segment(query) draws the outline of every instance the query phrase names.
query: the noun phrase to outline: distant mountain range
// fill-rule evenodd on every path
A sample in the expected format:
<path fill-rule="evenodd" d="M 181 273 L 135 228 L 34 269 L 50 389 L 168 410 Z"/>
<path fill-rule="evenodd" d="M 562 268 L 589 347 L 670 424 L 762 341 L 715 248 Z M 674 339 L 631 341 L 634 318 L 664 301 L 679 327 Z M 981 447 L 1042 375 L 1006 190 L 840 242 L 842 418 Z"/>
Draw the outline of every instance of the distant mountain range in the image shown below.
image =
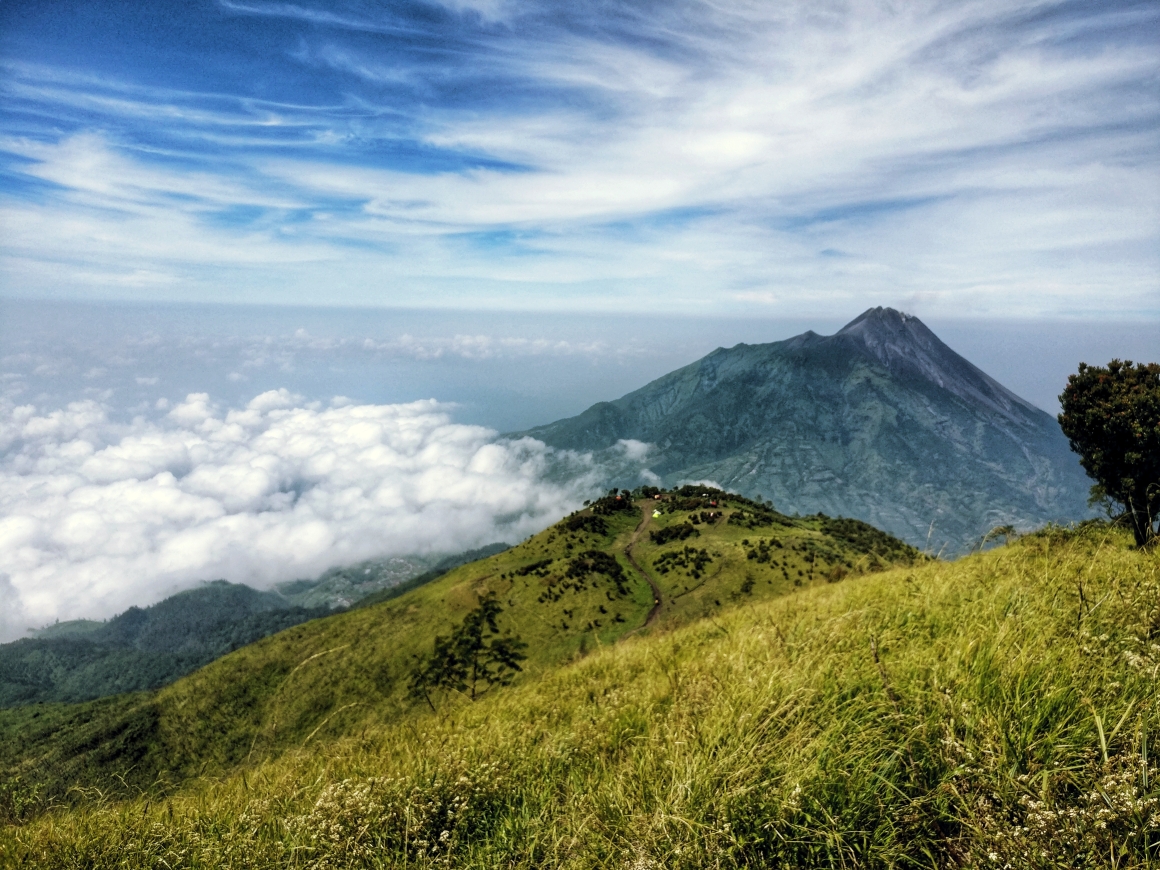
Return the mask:
<path fill-rule="evenodd" d="M 36 702 L 76 702 L 122 693 L 158 688 L 234 650 L 279 631 L 365 601 L 387 600 L 464 564 L 507 550 L 507 544 L 493 544 L 449 557 L 414 556 L 375 560 L 329 570 L 316 579 L 281 583 L 272 591 L 259 591 L 245 585 L 216 580 L 172 596 L 148 607 L 133 607 L 107 621 L 75 620 L 48 626 L 28 638 L 0 645 L 0 708 Z"/>
<path fill-rule="evenodd" d="M 317 578 L 293 580 L 277 584 L 274 588 L 288 604 L 301 607 L 343 608 L 351 605 L 370 595 L 393 587 L 446 561 L 445 557 L 411 555 L 369 560 L 352 565 L 331 568 Z"/>
<path fill-rule="evenodd" d="M 1086 501 L 1090 483 L 1053 417 L 1020 398 L 949 348 L 917 318 L 882 307 L 868 310 L 831 337 L 810 331 L 781 342 L 722 348 L 615 401 L 598 403 L 579 415 L 523 432 L 558 448 L 599 452 L 626 440 L 651 444 L 650 467 L 666 486 L 701 480 L 772 502 L 780 512 L 823 513 L 864 520 L 915 545 L 950 554 L 968 551 L 991 528 L 1008 524 L 1024 530 L 1050 521 L 1069 522 L 1092 515 Z"/>

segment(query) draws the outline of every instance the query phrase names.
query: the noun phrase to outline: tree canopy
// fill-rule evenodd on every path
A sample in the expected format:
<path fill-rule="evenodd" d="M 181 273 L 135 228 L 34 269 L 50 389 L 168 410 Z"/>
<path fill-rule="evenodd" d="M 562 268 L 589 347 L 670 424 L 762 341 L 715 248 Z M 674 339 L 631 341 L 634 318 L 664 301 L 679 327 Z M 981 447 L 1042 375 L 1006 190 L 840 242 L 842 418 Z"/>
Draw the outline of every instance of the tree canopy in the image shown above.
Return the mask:
<path fill-rule="evenodd" d="M 1074 451 L 1079 454 L 1082 466 L 1095 483 L 1092 489 L 1093 500 L 1109 499 L 1122 505 L 1124 518 L 1132 528 L 1137 544 L 1143 545 L 1157 536 L 1156 524 L 1160 519 L 1160 363 L 1139 364 L 1113 359 L 1106 367 L 1079 365 L 1078 372 L 1070 376 L 1060 399 L 1062 410 L 1058 420 Z"/>

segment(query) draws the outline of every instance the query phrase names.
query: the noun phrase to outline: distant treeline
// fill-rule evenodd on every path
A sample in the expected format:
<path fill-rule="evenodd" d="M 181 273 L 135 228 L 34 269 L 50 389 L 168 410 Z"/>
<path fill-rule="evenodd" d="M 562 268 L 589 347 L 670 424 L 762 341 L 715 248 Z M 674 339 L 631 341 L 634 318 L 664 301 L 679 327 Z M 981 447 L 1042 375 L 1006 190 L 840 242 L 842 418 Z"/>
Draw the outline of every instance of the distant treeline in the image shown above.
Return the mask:
<path fill-rule="evenodd" d="M 146 608 L 133 607 L 104 623 L 63 624 L 35 637 L 0 645 L 0 708 L 40 702 L 78 702 L 125 693 L 159 688 L 239 648 L 306 621 L 341 612 L 326 606 L 307 607 L 291 606 L 282 595 L 219 580 L 179 594 Z M 493 544 L 446 558 L 429 571 L 356 602 L 359 607 L 394 598 L 439 577 L 462 564 L 503 551 L 507 544 Z"/>
<path fill-rule="evenodd" d="M 146 608 L 133 607 L 105 623 L 85 630 L 83 634 L 28 638 L 0 646 L 0 708 L 35 702 L 77 702 L 109 695 L 158 688 L 246 644 L 305 621 L 331 613 L 328 608 L 287 607 L 276 593 L 262 592 L 243 585 L 214 581 Z"/>

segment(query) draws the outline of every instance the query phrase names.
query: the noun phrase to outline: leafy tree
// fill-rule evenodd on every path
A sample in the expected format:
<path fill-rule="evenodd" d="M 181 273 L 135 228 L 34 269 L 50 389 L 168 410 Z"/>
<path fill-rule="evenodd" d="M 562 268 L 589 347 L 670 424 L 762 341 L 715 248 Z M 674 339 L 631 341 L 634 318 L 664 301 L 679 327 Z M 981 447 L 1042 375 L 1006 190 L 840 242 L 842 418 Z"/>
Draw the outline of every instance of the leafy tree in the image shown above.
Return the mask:
<path fill-rule="evenodd" d="M 434 710 L 431 692 L 436 689 L 453 690 L 466 694 L 473 702 L 492 687 L 510 684 L 516 673 L 522 670 L 520 662 L 527 659 L 523 652 L 527 644 L 510 633 L 500 633 L 496 619 L 503 610 L 493 591 L 480 597 L 478 605 L 449 636 L 436 636 L 430 656 L 420 661 L 412 672 L 409 688 L 412 697 L 423 700 Z"/>
<path fill-rule="evenodd" d="M 1122 504 L 1124 517 L 1131 526 L 1137 544 L 1142 546 L 1158 535 L 1155 526 L 1160 517 L 1160 363 L 1140 364 L 1113 359 L 1106 368 L 1080 363 L 1078 372 L 1070 376 L 1060 399 L 1062 410 L 1058 420 L 1074 451 L 1079 454 L 1082 466 L 1095 483 L 1092 488 L 1092 501 L 1108 500 Z"/>

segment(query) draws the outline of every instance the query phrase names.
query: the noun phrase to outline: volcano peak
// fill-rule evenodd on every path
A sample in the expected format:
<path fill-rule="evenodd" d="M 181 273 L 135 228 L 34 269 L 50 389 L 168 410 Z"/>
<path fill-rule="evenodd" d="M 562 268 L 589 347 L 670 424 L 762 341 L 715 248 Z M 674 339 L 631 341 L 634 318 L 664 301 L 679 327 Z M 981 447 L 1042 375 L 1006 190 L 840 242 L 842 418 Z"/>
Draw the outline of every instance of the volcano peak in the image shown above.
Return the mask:
<path fill-rule="evenodd" d="M 868 309 L 841 329 L 836 335 L 859 339 L 869 347 L 903 343 L 928 348 L 932 345 L 945 346 L 916 316 L 891 308 L 879 307 Z"/>

